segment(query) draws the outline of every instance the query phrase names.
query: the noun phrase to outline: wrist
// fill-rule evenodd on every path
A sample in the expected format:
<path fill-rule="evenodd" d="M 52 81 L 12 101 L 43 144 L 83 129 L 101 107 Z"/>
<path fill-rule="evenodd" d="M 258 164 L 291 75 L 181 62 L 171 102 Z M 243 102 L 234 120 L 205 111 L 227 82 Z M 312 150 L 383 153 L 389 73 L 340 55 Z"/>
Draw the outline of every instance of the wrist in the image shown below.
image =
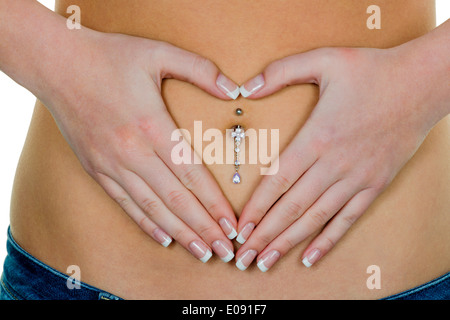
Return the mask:
<path fill-rule="evenodd" d="M 1 1 L 0 12 L 0 58 L 0 69 L 18 83 L 42 100 L 58 91 L 64 76 L 73 65 L 78 54 L 85 46 L 86 40 L 93 35 L 94 31 L 86 28 L 71 30 L 67 27 L 66 20 L 36 1 L 14 0 L 16 1 Z"/>
<path fill-rule="evenodd" d="M 444 117 L 450 113 L 450 91 L 448 90 L 450 83 L 450 77 L 448 76 L 450 68 L 450 46 L 448 42 L 448 36 L 450 33 L 450 24 L 444 25 L 421 37 L 394 48 L 389 49 L 394 57 L 396 66 L 402 82 L 403 80 L 406 88 L 405 92 L 408 96 L 408 100 L 413 102 L 412 106 L 419 116 L 429 124 L 429 129 Z"/>

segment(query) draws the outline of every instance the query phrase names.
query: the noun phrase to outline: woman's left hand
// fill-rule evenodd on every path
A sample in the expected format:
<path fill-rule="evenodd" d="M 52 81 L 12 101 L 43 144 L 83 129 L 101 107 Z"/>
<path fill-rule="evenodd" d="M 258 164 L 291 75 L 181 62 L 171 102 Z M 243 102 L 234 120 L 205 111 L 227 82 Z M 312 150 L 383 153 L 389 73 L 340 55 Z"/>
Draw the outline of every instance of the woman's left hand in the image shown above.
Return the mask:
<path fill-rule="evenodd" d="M 303 263 L 308 267 L 326 254 L 390 183 L 402 167 L 413 155 L 437 120 L 428 100 L 427 92 L 418 74 L 414 74 L 408 66 L 413 62 L 405 58 L 399 47 L 390 49 L 346 48 L 322 48 L 284 58 L 270 64 L 263 73 L 244 84 L 244 96 L 254 99 L 269 95 L 288 85 L 307 83 L 317 84 L 320 89 L 320 99 L 306 123 L 279 157 L 278 170 L 276 174 L 265 176 L 244 208 L 238 224 L 239 240 L 246 243 L 236 252 L 237 266 L 244 271 L 257 255 L 259 269 L 265 271 L 290 250 L 309 236 L 323 229 L 303 252 Z"/>

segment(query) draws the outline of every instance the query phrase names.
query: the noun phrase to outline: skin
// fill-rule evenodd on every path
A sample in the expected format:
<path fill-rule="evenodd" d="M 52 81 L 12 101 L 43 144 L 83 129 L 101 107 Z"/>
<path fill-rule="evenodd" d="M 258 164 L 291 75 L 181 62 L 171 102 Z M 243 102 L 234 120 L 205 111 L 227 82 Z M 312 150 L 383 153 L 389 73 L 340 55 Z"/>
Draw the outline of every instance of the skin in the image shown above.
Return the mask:
<path fill-rule="evenodd" d="M 446 220 L 448 209 L 446 176 L 448 123 L 444 121 L 432 130 L 419 150 L 365 214 L 318 265 L 308 270 L 301 265 L 298 256 L 310 241 L 304 241 L 283 256 L 270 272 L 263 274 L 254 265 L 242 272 L 214 257 L 205 265 L 190 256 L 189 240 L 178 242 L 179 236 L 204 231 L 196 222 L 210 221 L 214 236 L 203 235 L 205 244 L 213 246 L 216 239 L 227 240 L 216 224 L 205 213 L 196 201 L 178 201 L 178 210 L 153 210 L 144 199 L 151 199 L 148 188 L 138 179 L 127 185 L 126 172 L 137 169 L 144 182 L 153 177 L 157 182 L 147 181 L 166 207 L 177 207 L 162 199 L 168 192 L 157 193 L 159 186 L 165 186 L 157 171 L 146 165 L 148 159 L 164 160 L 171 147 L 166 126 L 174 127 L 161 103 L 160 96 L 176 126 L 187 129 L 192 134 L 192 121 L 202 119 L 204 127 L 225 130 L 238 122 L 247 128 L 280 128 L 280 150 L 286 149 L 302 128 L 312 133 L 326 132 L 306 124 L 321 92 L 312 84 L 291 86 L 264 98 L 230 101 L 216 84 L 217 69 L 191 78 L 184 72 L 177 78 L 195 83 L 206 92 L 187 82 L 167 78 L 172 74 L 165 68 L 193 52 L 214 62 L 226 76 L 240 84 L 275 60 L 326 45 L 391 47 L 425 34 L 433 27 L 432 8 L 419 1 L 403 4 L 388 2 L 382 4 L 387 30 L 374 36 L 364 26 L 349 35 L 347 23 L 360 26 L 357 12 L 365 12 L 367 5 L 358 0 L 329 10 L 329 1 L 313 7 L 298 0 L 289 15 L 277 1 L 261 5 L 216 2 L 214 9 L 191 7 L 190 3 L 181 1 L 175 6 L 147 1 L 129 3 L 114 1 L 109 9 L 90 1 L 77 1 L 83 12 L 83 25 L 98 32 L 68 32 L 62 19 L 45 27 L 51 16 L 42 14 L 39 31 L 25 21 L 35 21 L 41 16 L 33 9 L 18 8 L 15 15 L 26 18 L 0 21 L 21 21 L 20 27 L 11 28 L 8 48 L 25 47 L 24 53 L 40 52 L 40 64 L 32 53 L 25 57 L 6 54 L 2 68 L 33 92 L 39 98 L 16 178 L 12 203 L 12 231 L 17 242 L 42 261 L 64 272 L 68 264 L 79 264 L 84 281 L 126 298 L 378 298 L 424 282 L 447 271 Z M 259 166 L 243 165 L 240 172 L 245 179 L 239 186 L 230 184 L 229 166 L 207 165 L 237 218 L 260 181 Z M 163 229 L 172 227 L 164 221 L 184 220 L 181 229 L 166 231 L 177 239 L 167 249 L 154 242 L 145 232 L 147 218 L 140 211 L 147 212 L 153 223 Z M 380 291 L 370 291 L 365 286 L 367 266 L 375 263 L 382 267 L 383 285 Z M 61 42 L 58 47 L 71 49 L 58 51 L 52 42 L 46 44 L 20 39 L 26 32 L 13 32 L 28 25 L 37 40 L 42 32 Z M 149 54 L 151 42 L 159 52 L 180 52 L 172 47 L 183 48 L 183 53 L 165 61 Z M 273 81 L 266 91 L 281 89 L 287 82 Z M 59 0 L 56 10 L 62 15 L 70 3 Z M 244 115 L 237 119 L 233 112 L 238 104 L 244 105 Z M 130 198 L 139 208 L 138 214 L 126 208 Z M 223 197 L 208 189 L 207 198 Z M 212 65 L 196 57 L 197 66 Z M 398 10 L 406 10 L 409 14 L 399 19 Z M 325 23 L 318 23 L 317 13 L 323 14 Z M 99 173 L 114 178 L 103 182 Z M 433 219 L 428 219 L 422 212 L 433 212 Z M 101 109 L 108 109 L 108 117 L 101 116 Z M 111 186 L 127 186 L 116 192 Z M 112 31 L 129 35 L 111 36 Z M 198 84 L 199 78 L 205 78 L 206 84 Z M 154 118 L 154 131 L 148 120 Z M 280 233 L 268 231 L 273 238 Z M 120 166 L 123 176 L 116 176 Z M 78 106 L 77 101 L 89 101 Z M 268 85 L 273 77 L 266 77 Z"/>
<path fill-rule="evenodd" d="M 411 159 L 433 126 L 450 112 L 447 89 L 450 84 L 448 73 L 450 65 L 444 55 L 450 51 L 447 39 L 450 33 L 450 22 L 446 22 L 432 34 L 404 45 L 390 49 L 381 49 L 326 48 L 288 57 L 270 64 L 261 74 L 267 83 L 249 98 L 262 98 L 288 85 L 304 83 L 314 83 L 320 87 L 320 99 L 305 125 L 278 159 L 280 169 L 273 175 L 264 178 L 245 207 L 239 221 L 239 230 L 249 223 L 258 226 L 238 252 L 237 257 L 250 250 L 259 251 L 258 261 L 275 254 L 277 258 L 270 261 L 271 265 L 291 249 L 314 233 L 321 230 L 305 250 L 302 259 L 314 253 L 312 264 L 329 252 L 344 234 L 368 208 L 380 193 L 384 191 L 407 161 Z M 427 59 L 432 59 L 442 70 L 410 67 Z M 429 80 L 431 85 L 423 88 L 417 83 L 420 78 Z M 429 50 L 423 51 L 425 47 L 438 49 L 435 57 L 429 58 Z M 415 88 L 417 93 L 406 97 L 398 94 Z M 355 88 L 352 94 L 347 94 L 347 88 Z M 420 52 L 416 56 L 410 52 Z"/>
<path fill-rule="evenodd" d="M 75 40 L 87 49 L 78 57 L 70 57 L 76 64 L 76 70 L 68 68 L 66 75 L 60 74 L 50 81 L 53 87 L 51 91 L 31 85 L 32 89 L 47 105 L 63 135 L 86 171 L 123 209 L 145 232 L 159 242 L 170 241 L 172 237 L 195 256 L 201 259 L 215 241 L 230 251 L 233 245 L 217 224 L 220 219 L 227 219 L 232 226 L 237 224 L 234 213 L 211 174 L 202 165 L 176 165 L 171 161 L 170 152 L 173 144 L 166 144 L 176 127 L 161 98 L 161 83 L 163 79 L 173 78 L 189 82 L 222 99 L 230 98 L 215 85 L 220 72 L 212 62 L 198 55 L 180 49 L 167 43 L 117 34 L 100 33 L 85 28 Z M 29 7 L 30 11 L 45 16 L 47 12 L 31 1 L 21 1 L 15 4 L 2 2 L 2 12 Z M 98 81 L 96 76 L 99 72 L 120 79 L 101 90 L 92 91 Z M 63 19 L 56 16 L 41 22 L 46 27 L 56 26 L 53 32 L 64 29 Z M 67 95 L 58 87 L 62 84 L 78 88 Z M 79 81 L 65 77 L 80 72 L 85 76 Z M 97 112 L 98 105 L 102 107 L 108 118 Z M 131 112 L 123 105 L 135 105 Z M 95 72 L 91 68 L 92 63 L 96 65 Z M 30 80 L 24 76 L 25 83 Z M 118 66 L 111 70 L 111 65 Z M 131 99 L 130 92 L 135 93 Z M 14 41 L 10 35 L 9 40 Z"/>

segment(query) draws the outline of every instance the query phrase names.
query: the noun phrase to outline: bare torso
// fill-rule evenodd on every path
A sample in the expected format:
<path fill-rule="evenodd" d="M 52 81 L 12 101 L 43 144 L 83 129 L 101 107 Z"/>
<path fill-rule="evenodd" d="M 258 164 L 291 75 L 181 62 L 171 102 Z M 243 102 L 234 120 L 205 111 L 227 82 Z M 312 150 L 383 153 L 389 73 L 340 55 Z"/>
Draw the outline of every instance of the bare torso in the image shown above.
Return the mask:
<path fill-rule="evenodd" d="M 261 273 L 254 265 L 242 273 L 231 263 L 226 264 L 215 257 L 204 265 L 175 243 L 165 249 L 143 233 L 85 172 L 59 131 L 47 109 L 38 101 L 17 172 L 12 201 L 11 226 L 13 234 L 18 243 L 39 259 L 64 273 L 70 264 L 81 267 L 81 280 L 125 298 L 250 299 L 273 298 L 378 298 L 408 289 L 437 277 L 450 269 L 450 236 L 449 232 L 450 192 L 450 118 L 444 119 L 432 130 L 422 146 L 389 187 L 371 206 L 330 253 L 309 270 L 302 265 L 300 255 L 307 242 L 300 244 L 266 273 Z M 382 30 L 369 30 L 366 26 L 368 1 L 355 0 L 335 1 L 237 1 L 138 1 L 110 0 L 106 6 L 104 1 L 58 0 L 55 11 L 63 15 L 69 5 L 75 4 L 81 7 L 83 25 L 103 32 L 117 32 L 166 41 L 209 58 L 230 78 L 240 84 L 260 72 L 269 62 L 285 56 L 324 46 L 391 47 L 425 34 L 435 26 L 433 0 L 377 1 L 382 11 Z M 164 80 L 163 97 L 177 124 L 193 133 L 194 121 L 201 120 L 203 129 L 216 128 L 223 131 L 238 123 L 253 129 L 279 129 L 280 149 L 284 148 L 304 123 L 318 98 L 318 89 L 312 85 L 289 87 L 267 98 L 252 101 L 241 98 L 235 101 L 222 101 L 189 84 L 174 80 Z M 260 179 L 259 165 L 242 164 L 241 173 L 245 180 L 239 185 L 231 184 L 233 165 L 208 166 L 238 215 Z M 378 265 L 381 271 L 381 290 L 369 290 L 366 285 L 369 265 Z M 245 113 L 238 118 L 233 112 L 239 106 Z"/>

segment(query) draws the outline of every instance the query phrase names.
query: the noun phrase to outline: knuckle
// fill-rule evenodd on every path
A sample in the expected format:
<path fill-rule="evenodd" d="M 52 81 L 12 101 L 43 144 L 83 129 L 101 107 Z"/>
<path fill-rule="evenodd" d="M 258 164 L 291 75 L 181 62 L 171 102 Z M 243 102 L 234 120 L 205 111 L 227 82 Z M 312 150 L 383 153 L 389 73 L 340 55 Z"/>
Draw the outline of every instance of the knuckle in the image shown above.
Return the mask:
<path fill-rule="evenodd" d="M 174 230 L 172 235 L 171 235 L 173 238 L 174 239 L 180 243 L 183 243 L 188 241 L 188 240 L 191 236 L 189 229 L 185 228 L 176 228 L 178 229 Z"/>
<path fill-rule="evenodd" d="M 192 166 L 187 166 L 185 170 L 182 175 L 181 180 L 184 185 L 188 190 L 192 190 L 197 186 L 198 186 L 201 181 L 201 176 L 199 171 L 195 166 L 191 165 Z"/>
<path fill-rule="evenodd" d="M 381 176 L 380 178 L 379 176 L 373 184 L 373 189 L 378 193 L 382 192 L 390 183 L 391 179 L 387 178 L 389 177 Z"/>
<path fill-rule="evenodd" d="M 288 178 L 287 178 L 283 175 L 279 173 L 280 174 L 278 174 L 271 176 L 272 183 L 278 191 L 279 190 L 283 192 L 283 193 L 287 191 L 290 187 L 290 182 Z"/>
<path fill-rule="evenodd" d="M 281 59 L 271 63 L 264 71 L 264 74 L 265 78 L 272 78 L 277 79 L 277 81 L 284 84 L 284 83 L 288 84 L 286 83 L 287 77 L 287 72 L 286 59 Z"/>
<path fill-rule="evenodd" d="M 282 83 L 290 84 L 288 80 L 288 75 L 287 64 L 285 60 L 280 60 L 278 63 L 278 68 L 279 76 L 282 81 Z"/>
<path fill-rule="evenodd" d="M 139 220 L 138 225 L 142 230 L 144 230 L 148 231 L 150 228 L 149 229 L 150 223 L 150 219 L 148 217 L 144 216 L 143 218 Z"/>
<path fill-rule="evenodd" d="M 181 211 L 185 210 L 188 202 L 189 196 L 186 192 L 177 190 L 172 191 L 167 194 L 168 199 L 168 204 L 172 211 Z"/>
<path fill-rule="evenodd" d="M 118 203 L 121 208 L 125 209 L 129 207 L 130 201 L 131 201 L 129 197 L 121 195 L 119 195 L 114 197 L 115 202 Z"/>
<path fill-rule="evenodd" d="M 217 214 L 222 211 L 223 207 L 223 204 L 221 202 L 217 201 L 218 202 L 213 202 L 207 205 L 207 207 L 205 204 L 205 209 L 206 209 L 208 213 L 213 214 Z"/>
<path fill-rule="evenodd" d="M 323 246 L 326 250 L 324 251 L 328 251 L 335 246 L 336 242 L 335 240 L 330 237 L 326 235 L 323 235 L 322 242 L 323 240 Z"/>
<path fill-rule="evenodd" d="M 262 247 L 264 247 L 271 242 L 274 238 L 271 234 L 266 232 L 261 232 L 263 233 L 258 233 L 258 234 L 254 236 L 255 240 L 255 244 L 256 243 Z"/>
<path fill-rule="evenodd" d="M 150 125 L 147 120 L 145 125 L 141 119 L 138 123 L 134 122 L 118 127 L 114 129 L 114 144 L 112 147 L 114 154 L 120 159 L 124 161 L 132 160 L 138 155 L 142 154 L 144 150 L 148 149 L 146 144 L 151 139 L 152 135 Z M 154 151 L 146 151 L 146 153 L 151 153 Z"/>
<path fill-rule="evenodd" d="M 341 218 L 345 225 L 346 229 L 350 228 L 356 221 L 359 217 L 360 216 L 356 213 L 350 213 L 352 214 L 347 214 L 342 216 L 342 218 Z"/>
<path fill-rule="evenodd" d="M 214 237 L 214 236 L 217 230 L 215 226 L 215 225 L 206 223 L 208 224 L 202 224 L 196 228 L 197 233 L 204 239 L 217 238 L 217 236 Z"/>
<path fill-rule="evenodd" d="M 157 66 L 161 65 L 161 63 L 164 59 L 166 57 L 167 53 L 171 46 L 169 43 L 162 41 L 152 41 L 150 46 L 149 48 L 150 58 L 154 65 Z"/>
<path fill-rule="evenodd" d="M 148 199 L 144 199 L 141 204 L 142 209 L 148 216 L 153 217 L 157 214 L 160 209 L 160 205 L 157 201 L 153 199 L 147 198 Z"/>
<path fill-rule="evenodd" d="M 302 205 L 297 202 L 298 201 L 291 200 L 286 204 L 285 215 L 285 219 L 289 222 L 291 222 L 297 220 L 302 214 L 304 210 Z"/>
<path fill-rule="evenodd" d="M 331 126 L 324 126 L 320 128 L 320 133 L 315 136 L 312 140 L 311 145 L 312 150 L 313 150 L 317 153 L 322 153 L 325 151 L 330 149 L 336 142 L 336 128 L 335 128 Z"/>
<path fill-rule="evenodd" d="M 318 208 L 311 212 L 310 217 L 313 222 L 316 226 L 321 226 L 325 225 L 328 221 L 329 219 L 329 215 L 327 211 L 320 208 Z"/>
<path fill-rule="evenodd" d="M 289 250 L 294 248 L 298 243 L 299 242 L 295 240 L 290 237 L 286 237 L 288 238 L 284 239 L 285 245 L 285 247 Z"/>
<path fill-rule="evenodd" d="M 324 66 L 331 66 L 336 64 L 336 59 L 341 59 L 346 56 L 344 50 L 348 49 L 352 49 L 351 48 L 347 48 L 327 47 L 321 47 L 323 48 L 316 49 L 318 54 L 319 54 L 320 59 L 320 63 Z"/>
<path fill-rule="evenodd" d="M 268 208 L 265 207 L 260 204 L 262 203 L 257 203 L 253 198 L 247 203 L 242 211 L 241 216 L 254 222 L 257 223 L 264 217 L 267 213 Z"/>
<path fill-rule="evenodd" d="M 350 171 L 351 167 L 352 167 L 350 162 L 347 158 L 343 157 L 338 157 L 334 164 L 335 168 L 335 170 L 339 173 L 344 174 Z"/>
<path fill-rule="evenodd" d="M 192 73 L 194 80 L 196 76 L 200 74 L 204 74 L 207 70 L 210 70 L 213 64 L 210 60 L 202 56 L 198 55 L 194 55 L 194 56 L 192 60 Z"/>
<path fill-rule="evenodd" d="M 252 214 L 252 216 L 257 218 L 257 220 L 262 219 L 267 213 L 266 209 L 265 209 L 261 207 L 257 206 L 251 210 Z"/>
<path fill-rule="evenodd" d="M 226 215 L 228 211 L 227 210 L 228 204 L 227 204 L 225 199 L 217 199 L 217 200 L 210 203 L 203 203 L 204 206 L 206 210 L 210 215 L 214 217 L 218 217 L 222 215 L 222 214 Z"/>
<path fill-rule="evenodd" d="M 342 217 L 342 221 L 344 222 L 346 229 L 350 228 L 356 220 L 356 217 L 355 217 L 351 215 L 347 215 Z"/>

